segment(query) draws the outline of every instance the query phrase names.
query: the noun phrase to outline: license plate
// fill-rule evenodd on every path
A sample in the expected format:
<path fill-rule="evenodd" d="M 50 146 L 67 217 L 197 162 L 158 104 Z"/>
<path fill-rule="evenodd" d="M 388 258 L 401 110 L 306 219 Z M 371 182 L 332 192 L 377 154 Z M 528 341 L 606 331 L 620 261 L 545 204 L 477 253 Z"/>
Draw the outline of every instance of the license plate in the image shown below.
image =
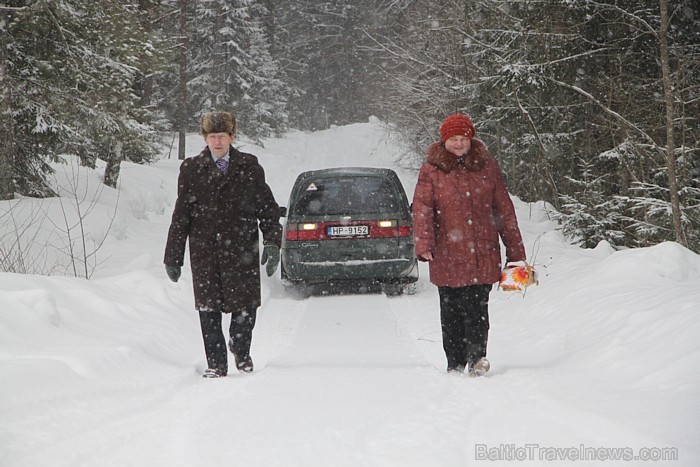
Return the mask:
<path fill-rule="evenodd" d="M 369 233 L 369 227 L 366 225 L 354 225 L 350 226 L 334 226 L 328 227 L 328 237 L 344 237 L 363 236 L 367 236 Z"/>

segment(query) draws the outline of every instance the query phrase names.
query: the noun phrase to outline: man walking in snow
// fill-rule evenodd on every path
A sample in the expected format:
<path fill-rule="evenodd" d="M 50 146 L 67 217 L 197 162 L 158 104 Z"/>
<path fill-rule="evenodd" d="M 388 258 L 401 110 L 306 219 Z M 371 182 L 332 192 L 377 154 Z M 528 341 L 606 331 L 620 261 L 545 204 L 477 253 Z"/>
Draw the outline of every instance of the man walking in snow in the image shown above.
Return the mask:
<path fill-rule="evenodd" d="M 260 303 L 259 238 L 258 227 L 262 233 L 264 246 L 261 264 L 266 264 L 267 275 L 272 277 L 279 263 L 282 228 L 279 222 L 280 210 L 266 181 L 264 170 L 254 155 L 240 152 L 232 146 L 235 132 L 235 117 L 229 112 L 210 112 L 202 115 L 200 130 L 207 146 L 199 155 L 185 160 L 181 166 L 178 181 L 178 194 L 167 239 L 164 261 L 168 276 L 175 283 L 179 279 L 188 237 L 196 308 L 199 314 L 208 368 L 203 376 L 209 378 L 225 377 L 228 371 L 226 341 L 222 328 L 222 313 L 231 313 L 228 348 L 233 354 L 238 371 L 249 373 L 254 370 L 250 352 L 252 333 Z"/>

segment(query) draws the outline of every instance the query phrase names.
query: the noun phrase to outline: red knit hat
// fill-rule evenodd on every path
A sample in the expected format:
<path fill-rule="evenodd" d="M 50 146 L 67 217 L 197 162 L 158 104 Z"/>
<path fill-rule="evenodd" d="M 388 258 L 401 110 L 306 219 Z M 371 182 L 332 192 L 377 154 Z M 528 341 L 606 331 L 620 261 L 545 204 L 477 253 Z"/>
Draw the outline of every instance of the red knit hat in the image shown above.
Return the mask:
<path fill-rule="evenodd" d="M 456 136 L 465 136 L 471 139 L 475 134 L 475 128 L 472 122 L 468 116 L 461 114 L 453 114 L 445 119 L 440 128 L 441 141 L 444 142 L 451 137 Z"/>

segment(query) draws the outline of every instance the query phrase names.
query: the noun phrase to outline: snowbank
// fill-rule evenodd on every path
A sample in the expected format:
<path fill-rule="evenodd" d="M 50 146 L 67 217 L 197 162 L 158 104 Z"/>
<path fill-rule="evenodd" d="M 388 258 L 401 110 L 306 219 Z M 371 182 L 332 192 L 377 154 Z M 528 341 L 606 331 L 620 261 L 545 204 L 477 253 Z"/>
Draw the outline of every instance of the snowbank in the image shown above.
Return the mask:
<path fill-rule="evenodd" d="M 163 245 L 175 196 L 178 160 L 164 160 L 149 167 L 124 163 L 120 192 L 105 188 L 83 223 L 94 238 L 106 237 L 91 279 L 0 273 L 0 464 L 15 467 L 43 465 L 188 466 L 236 465 L 261 466 L 429 466 L 510 465 L 524 455 L 522 465 L 598 465 L 609 447 L 640 458 L 632 461 L 607 461 L 604 465 L 646 465 L 642 456 L 676 454 L 679 459 L 656 464 L 694 467 L 700 457 L 700 313 L 700 256 L 672 242 L 637 250 L 615 251 L 604 243 L 591 251 L 570 245 L 547 217 L 548 205 L 515 201 L 530 259 L 540 271 L 540 283 L 523 294 L 492 292 L 490 354 L 494 370 L 479 380 L 444 375 L 436 292 L 423 269 L 417 295 L 390 298 L 378 295 L 315 296 L 302 301 L 286 295 L 277 278 L 263 277 L 263 300 L 252 346 L 257 372 L 251 376 L 233 375 L 217 382 L 201 379 L 204 359 L 187 266 L 179 283 L 169 283 L 161 264 Z M 244 142 L 241 149 L 258 154 L 279 203 L 284 205 L 297 173 L 314 168 L 361 165 L 392 167 L 399 151 L 377 120 L 314 133 L 292 132 L 283 138 L 267 140 L 263 149 Z M 97 173 L 83 170 L 64 176 L 88 187 L 86 200 L 99 187 Z M 59 221 L 64 217 L 57 199 L 44 202 L 46 213 Z M 398 171 L 411 195 L 416 174 Z M 188 155 L 202 149 L 200 137 L 188 139 Z M 45 236 L 52 230 L 45 222 L 37 231 Z M 60 257 L 60 247 L 47 254 Z"/>

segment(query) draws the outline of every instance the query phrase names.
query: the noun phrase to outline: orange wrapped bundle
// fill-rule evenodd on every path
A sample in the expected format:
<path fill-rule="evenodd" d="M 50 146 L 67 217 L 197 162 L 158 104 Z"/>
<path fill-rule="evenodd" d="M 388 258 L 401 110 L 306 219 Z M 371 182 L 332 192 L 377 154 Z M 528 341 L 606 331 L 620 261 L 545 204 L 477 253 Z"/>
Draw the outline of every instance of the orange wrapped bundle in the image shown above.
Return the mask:
<path fill-rule="evenodd" d="M 499 287 L 506 291 L 515 291 L 524 292 L 526 288 L 533 284 L 537 284 L 536 272 L 534 268 L 525 262 L 524 265 L 508 265 L 502 272 Z"/>

